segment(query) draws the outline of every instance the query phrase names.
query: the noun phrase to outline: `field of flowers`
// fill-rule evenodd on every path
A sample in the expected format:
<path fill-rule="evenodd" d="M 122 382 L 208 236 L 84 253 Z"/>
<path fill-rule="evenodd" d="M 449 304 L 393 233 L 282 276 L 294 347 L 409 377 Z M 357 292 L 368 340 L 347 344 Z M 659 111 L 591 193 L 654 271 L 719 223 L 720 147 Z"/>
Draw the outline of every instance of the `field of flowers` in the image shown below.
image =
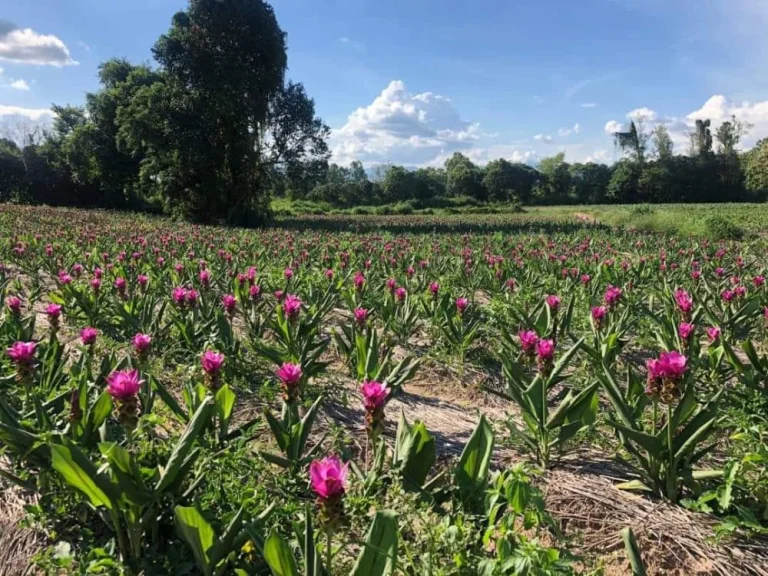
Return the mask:
<path fill-rule="evenodd" d="M 101 574 L 230 574 L 321 575 L 768 574 L 768 241 L 758 236 L 723 243 L 613 229 L 583 218 L 534 214 L 448 217 L 306 217 L 263 230 L 198 227 L 146 216 L 0 205 L 0 344 L 4 352 L 0 365 L 0 573 Z"/>

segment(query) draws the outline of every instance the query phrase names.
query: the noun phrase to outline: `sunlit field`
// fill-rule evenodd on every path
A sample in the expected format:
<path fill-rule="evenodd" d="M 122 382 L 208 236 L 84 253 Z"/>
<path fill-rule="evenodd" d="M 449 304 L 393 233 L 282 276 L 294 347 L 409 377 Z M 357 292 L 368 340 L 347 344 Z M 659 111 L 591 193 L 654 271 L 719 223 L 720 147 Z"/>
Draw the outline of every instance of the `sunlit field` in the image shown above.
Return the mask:
<path fill-rule="evenodd" d="M 767 207 L 759 205 L 530 208 L 511 214 L 283 215 L 265 229 L 201 227 L 146 215 L 0 205 L 0 346 L 0 479 L 5 499 L 0 518 L 0 572 L 88 574 L 694 574 L 768 574 L 768 342 Z"/>

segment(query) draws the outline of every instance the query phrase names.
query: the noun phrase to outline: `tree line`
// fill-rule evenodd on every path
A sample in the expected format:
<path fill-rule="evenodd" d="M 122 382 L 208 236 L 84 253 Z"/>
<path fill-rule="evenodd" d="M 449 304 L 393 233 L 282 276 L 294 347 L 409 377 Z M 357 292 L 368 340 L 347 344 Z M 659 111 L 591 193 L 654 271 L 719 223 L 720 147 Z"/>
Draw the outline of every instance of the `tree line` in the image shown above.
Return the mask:
<path fill-rule="evenodd" d="M 482 202 L 516 202 L 531 205 L 626 203 L 764 201 L 768 192 L 768 139 L 761 140 L 749 153 L 738 152 L 739 142 L 750 127 L 733 118 L 723 123 L 712 135 L 710 120 L 697 120 L 687 155 L 675 155 L 672 139 L 665 126 L 660 125 L 649 132 L 633 121 L 627 131 L 614 134 L 616 146 L 623 152 L 623 158 L 611 166 L 600 163 L 568 163 L 563 152 L 541 159 L 536 167 L 503 159 L 493 160 L 483 167 L 475 164 L 464 154 L 456 152 L 442 166 L 411 170 L 395 165 L 378 166 L 369 177 L 360 162 L 353 162 L 348 168 L 331 163 L 323 181 L 306 195 L 303 190 L 286 188 L 276 192 L 293 198 L 327 202 L 337 206 L 373 205 L 411 201 L 428 205 L 431 200 L 447 197 L 467 197 Z"/>
<path fill-rule="evenodd" d="M 345 167 L 330 162 L 329 127 L 316 115 L 314 103 L 301 84 L 286 79 L 286 36 L 279 26 L 271 6 L 260 0 L 190 0 L 187 9 L 174 15 L 170 28 L 151 49 L 157 65 L 133 64 L 123 59 L 113 59 L 99 65 L 100 90 L 87 94 L 84 106 L 52 106 L 55 118 L 49 131 L 25 130 L 0 137 L 0 201 L 155 211 L 198 222 L 257 225 L 269 215 L 269 201 L 273 196 L 320 201 L 343 207 L 404 202 L 434 203 L 445 197 L 470 198 L 477 202 L 533 204 L 744 201 L 764 199 L 768 186 L 768 139 L 744 154 L 738 146 L 749 127 L 733 118 L 712 133 L 709 120 L 697 120 L 687 155 L 674 154 L 674 145 L 664 125 L 649 132 L 633 121 L 626 132 L 615 133 L 615 142 L 624 157 L 611 166 L 598 163 L 568 163 L 562 153 L 540 160 L 535 167 L 501 158 L 480 167 L 458 151 L 441 166 L 412 170 L 398 165 L 380 165 L 369 174 L 358 160 Z"/>

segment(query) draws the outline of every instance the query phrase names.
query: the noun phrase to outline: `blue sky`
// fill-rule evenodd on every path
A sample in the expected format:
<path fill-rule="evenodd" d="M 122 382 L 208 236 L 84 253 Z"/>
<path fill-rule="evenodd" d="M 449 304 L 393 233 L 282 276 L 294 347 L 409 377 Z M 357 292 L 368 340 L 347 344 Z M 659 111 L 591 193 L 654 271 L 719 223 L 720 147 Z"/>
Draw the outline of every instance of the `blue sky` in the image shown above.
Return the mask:
<path fill-rule="evenodd" d="M 695 118 L 707 115 L 717 124 L 734 114 L 753 125 L 746 147 L 768 134 L 768 0 L 441 0 L 277 0 L 273 3 L 280 25 L 288 36 L 289 78 L 303 82 L 332 131 L 331 147 L 338 162 L 362 159 L 369 165 L 390 161 L 414 166 L 438 164 L 457 149 L 481 163 L 496 157 L 532 162 L 562 150 L 570 161 L 615 159 L 610 132 L 633 118 L 640 118 L 648 128 L 667 123 L 680 152 L 685 151 L 686 133 Z M 137 62 L 151 62 L 151 45 L 168 27 L 173 13 L 186 5 L 183 0 L 2 0 L 0 35 L 0 121 L 46 121 L 50 104 L 82 104 L 85 92 L 98 89 L 96 74 L 98 63 L 116 55 Z"/>

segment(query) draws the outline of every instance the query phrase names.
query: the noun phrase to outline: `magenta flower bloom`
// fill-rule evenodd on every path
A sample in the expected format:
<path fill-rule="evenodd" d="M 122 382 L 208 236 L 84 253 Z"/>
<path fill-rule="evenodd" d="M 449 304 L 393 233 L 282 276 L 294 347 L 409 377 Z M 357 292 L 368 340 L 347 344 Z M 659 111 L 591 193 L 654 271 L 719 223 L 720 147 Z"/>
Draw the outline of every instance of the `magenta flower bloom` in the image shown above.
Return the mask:
<path fill-rule="evenodd" d="M 326 269 L 325 274 L 326 279 L 331 280 L 333 279 L 334 275 L 334 271 L 331 269 Z"/>
<path fill-rule="evenodd" d="M 669 378 L 675 380 L 681 379 L 687 370 L 687 357 L 676 351 L 673 351 L 661 354 L 658 361 L 658 367 L 661 372 L 663 378 Z"/>
<path fill-rule="evenodd" d="M 120 292 L 124 292 L 127 286 L 126 280 L 121 277 L 119 277 L 115 279 L 114 284 L 115 288 Z"/>
<path fill-rule="evenodd" d="M 459 315 L 463 315 L 469 305 L 469 300 L 465 297 L 459 297 L 456 301 L 456 307 Z"/>
<path fill-rule="evenodd" d="M 386 286 L 387 288 L 390 292 L 394 292 L 396 287 L 396 280 L 393 278 L 388 278 L 386 281 Z"/>
<path fill-rule="evenodd" d="M 187 292 L 184 287 L 177 287 L 172 290 L 172 299 L 177 306 L 182 306 L 184 305 Z"/>
<path fill-rule="evenodd" d="M 645 361 L 649 379 L 655 380 L 662 378 L 664 373 L 663 368 L 658 359 L 649 359 Z"/>
<path fill-rule="evenodd" d="M 236 299 L 232 294 L 227 294 L 222 297 L 222 304 L 228 314 L 232 314 L 236 307 Z"/>
<path fill-rule="evenodd" d="M 348 468 L 348 464 L 344 464 L 337 456 L 333 455 L 320 460 L 315 460 L 311 463 L 309 471 L 312 491 L 322 500 L 326 500 L 339 498 L 345 493 Z"/>
<path fill-rule="evenodd" d="M 252 301 L 258 301 L 261 297 L 261 293 L 262 291 L 260 286 L 255 284 L 250 286 L 249 291 L 249 296 Z"/>
<path fill-rule="evenodd" d="M 150 335 L 141 333 L 138 333 L 133 337 L 132 342 L 134 349 L 138 355 L 142 355 L 147 353 L 151 347 L 151 343 L 152 339 Z"/>
<path fill-rule="evenodd" d="M 398 302 L 401 302 L 405 300 L 407 293 L 406 289 L 404 287 L 400 287 L 395 290 L 395 297 Z"/>
<path fill-rule="evenodd" d="M 147 288 L 146 287 L 148 283 L 148 276 L 143 274 L 140 274 L 137 278 L 137 279 L 138 284 L 143 288 Z"/>
<path fill-rule="evenodd" d="M 51 319 L 57 319 L 60 317 L 62 310 L 62 306 L 58 304 L 53 303 L 46 306 L 45 311 L 46 315 Z"/>
<path fill-rule="evenodd" d="M 545 362 L 550 361 L 554 358 L 555 345 L 552 339 L 539 339 L 536 344 L 536 353 L 539 360 Z"/>
<path fill-rule="evenodd" d="M 361 327 L 365 325 L 367 321 L 368 315 L 368 310 L 360 307 L 355 309 L 353 313 L 355 321 Z"/>
<path fill-rule="evenodd" d="M 437 297 L 440 287 L 440 286 L 438 282 L 431 282 L 429 286 L 429 290 L 433 297 Z"/>
<path fill-rule="evenodd" d="M 291 294 L 286 295 L 282 304 L 283 310 L 286 317 L 290 320 L 295 320 L 298 316 L 301 310 L 302 302 L 299 297 Z"/>
<path fill-rule="evenodd" d="M 693 307 L 693 298 L 684 290 L 680 289 L 675 291 L 674 296 L 676 302 L 678 307 L 683 313 L 687 314 L 691 312 Z"/>
<path fill-rule="evenodd" d="M 23 342 L 19 341 L 14 343 L 11 347 L 6 350 L 7 354 L 13 362 L 19 366 L 31 366 L 34 362 L 37 344 L 34 342 Z"/>
<path fill-rule="evenodd" d="M 366 411 L 371 412 L 383 407 L 390 392 L 390 389 L 380 382 L 365 380 L 362 385 L 361 390 L 363 397 L 363 401 Z"/>
<path fill-rule="evenodd" d="M 725 302 L 731 302 L 736 294 L 732 291 L 727 289 L 722 292 L 721 297 Z"/>
<path fill-rule="evenodd" d="M 611 285 L 609 285 L 604 296 L 605 302 L 610 306 L 614 306 L 621 298 L 623 293 L 621 289 Z"/>
<path fill-rule="evenodd" d="M 580 278 L 580 283 L 581 281 L 582 285 L 588 285 L 591 280 L 591 276 L 588 274 L 582 274 Z"/>
<path fill-rule="evenodd" d="M 288 267 L 286 267 L 284 271 L 284 275 L 287 280 L 293 279 L 294 273 L 292 269 L 293 268 Z"/>
<path fill-rule="evenodd" d="M 678 333 L 680 337 L 683 341 L 687 341 L 691 337 L 696 327 L 692 324 L 684 322 L 681 322 L 678 327 Z"/>
<path fill-rule="evenodd" d="M 21 299 L 16 296 L 10 296 L 6 298 L 6 305 L 12 314 L 18 315 L 21 311 L 22 303 Z"/>
<path fill-rule="evenodd" d="M 556 312 L 559 308 L 561 303 L 561 299 L 555 295 L 549 295 L 546 299 L 546 303 L 553 312 Z"/>
<path fill-rule="evenodd" d="M 90 281 L 90 285 L 94 292 L 98 293 L 101 287 L 101 281 L 99 277 L 95 277 Z"/>
<path fill-rule="evenodd" d="M 206 374 L 210 376 L 217 376 L 220 372 L 224 364 L 225 360 L 224 354 L 212 351 L 213 350 L 206 350 L 201 359 L 201 365 Z"/>
<path fill-rule="evenodd" d="M 524 353 L 531 354 L 535 353 L 537 342 L 538 344 L 539 339 L 538 335 L 532 330 L 526 331 L 520 331 L 519 334 L 520 344 L 522 349 Z"/>
<path fill-rule="evenodd" d="M 591 311 L 592 317 L 598 324 L 604 319 L 607 313 L 607 308 L 604 306 L 596 306 L 598 307 L 593 307 Z"/>
<path fill-rule="evenodd" d="M 708 327 L 707 330 L 707 334 L 710 341 L 710 342 L 714 342 L 718 340 L 720 338 L 721 334 L 721 329 L 718 327 Z"/>
<path fill-rule="evenodd" d="M 138 370 L 122 370 L 113 372 L 107 377 L 108 386 L 106 391 L 115 399 L 121 401 L 128 401 L 135 397 L 138 393 L 141 387 L 142 382 L 140 379 Z"/>
<path fill-rule="evenodd" d="M 84 327 L 80 332 L 80 338 L 83 345 L 88 346 L 92 346 L 95 342 L 98 336 L 98 332 L 95 328 L 89 327 Z"/>
<path fill-rule="evenodd" d="M 757 288 L 762 287 L 765 283 L 765 277 L 761 275 L 754 277 L 752 281 L 754 286 Z"/>
<path fill-rule="evenodd" d="M 190 289 L 185 292 L 185 299 L 187 304 L 193 309 L 196 305 L 199 297 L 199 293 L 194 289 Z"/>
<path fill-rule="evenodd" d="M 361 290 L 364 286 L 365 282 L 365 278 L 363 274 L 361 272 L 357 272 L 354 277 L 353 280 L 354 285 L 356 290 Z"/>
<path fill-rule="evenodd" d="M 302 376 L 302 370 L 300 365 L 289 363 L 283 363 L 276 373 L 281 382 L 290 388 L 299 384 Z"/>

